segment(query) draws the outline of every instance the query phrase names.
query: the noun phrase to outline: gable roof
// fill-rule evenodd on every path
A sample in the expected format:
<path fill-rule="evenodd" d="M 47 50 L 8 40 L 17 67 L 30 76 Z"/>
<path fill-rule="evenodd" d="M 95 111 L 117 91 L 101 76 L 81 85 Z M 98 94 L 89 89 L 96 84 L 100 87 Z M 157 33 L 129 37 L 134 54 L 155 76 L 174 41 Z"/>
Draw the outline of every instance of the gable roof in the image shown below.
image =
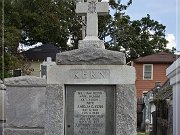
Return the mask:
<path fill-rule="evenodd" d="M 172 63 L 180 56 L 173 54 L 164 52 L 161 52 L 154 54 L 143 57 L 140 57 L 134 60 L 135 63 Z"/>
<path fill-rule="evenodd" d="M 56 54 L 60 52 L 60 49 L 52 44 L 43 44 L 43 45 L 30 49 L 26 51 L 20 53 L 26 58 L 26 59 L 35 61 L 39 61 L 39 60 L 41 61 L 46 60 L 47 57 L 51 57 L 54 62 L 56 58 Z"/>

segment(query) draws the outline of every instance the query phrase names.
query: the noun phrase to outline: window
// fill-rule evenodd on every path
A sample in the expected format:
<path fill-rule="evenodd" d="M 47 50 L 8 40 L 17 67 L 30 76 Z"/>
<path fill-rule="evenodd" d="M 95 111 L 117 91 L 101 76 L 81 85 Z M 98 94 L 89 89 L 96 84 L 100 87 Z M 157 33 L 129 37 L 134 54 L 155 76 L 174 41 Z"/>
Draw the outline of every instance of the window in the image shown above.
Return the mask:
<path fill-rule="evenodd" d="M 13 70 L 12 74 L 13 72 L 13 77 L 17 77 L 22 75 L 22 73 L 21 69 L 17 69 Z"/>
<path fill-rule="evenodd" d="M 152 80 L 153 78 L 153 65 L 151 64 L 144 64 L 143 67 L 143 80 Z"/>

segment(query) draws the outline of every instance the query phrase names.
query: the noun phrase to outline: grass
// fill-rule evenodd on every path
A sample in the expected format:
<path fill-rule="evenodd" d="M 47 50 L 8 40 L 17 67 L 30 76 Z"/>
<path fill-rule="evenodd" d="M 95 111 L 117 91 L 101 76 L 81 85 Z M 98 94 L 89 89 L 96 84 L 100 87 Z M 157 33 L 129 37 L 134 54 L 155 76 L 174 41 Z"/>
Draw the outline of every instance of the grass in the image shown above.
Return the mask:
<path fill-rule="evenodd" d="M 142 133 L 138 132 L 137 135 L 150 135 L 146 133 Z"/>

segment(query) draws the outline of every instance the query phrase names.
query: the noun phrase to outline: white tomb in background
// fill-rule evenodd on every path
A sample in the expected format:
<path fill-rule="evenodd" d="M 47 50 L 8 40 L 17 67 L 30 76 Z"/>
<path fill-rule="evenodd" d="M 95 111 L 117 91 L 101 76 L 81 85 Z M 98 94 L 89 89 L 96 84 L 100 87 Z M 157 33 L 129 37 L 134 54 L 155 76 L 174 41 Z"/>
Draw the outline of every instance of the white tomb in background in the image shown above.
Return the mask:
<path fill-rule="evenodd" d="M 166 70 L 166 74 L 170 80 L 170 85 L 172 85 L 173 89 L 173 135 L 180 135 L 180 58 L 178 59 Z"/>
<path fill-rule="evenodd" d="M 52 66 L 56 64 L 57 63 L 53 62 L 51 57 L 47 57 L 47 60 L 45 61 L 41 64 L 40 65 L 40 77 L 46 79 L 47 79 L 47 75 L 48 69 Z"/>

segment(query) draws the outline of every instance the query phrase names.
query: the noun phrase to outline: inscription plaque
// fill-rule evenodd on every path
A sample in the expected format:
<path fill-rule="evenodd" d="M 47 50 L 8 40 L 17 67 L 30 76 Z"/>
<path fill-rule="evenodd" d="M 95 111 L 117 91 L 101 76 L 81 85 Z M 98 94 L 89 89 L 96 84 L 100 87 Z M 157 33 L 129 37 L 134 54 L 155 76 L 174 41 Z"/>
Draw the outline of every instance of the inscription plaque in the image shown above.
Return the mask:
<path fill-rule="evenodd" d="M 109 85 L 67 85 L 66 88 L 65 95 L 66 93 L 65 108 L 65 135 L 114 135 L 115 128 L 114 127 L 114 115 L 115 91 L 115 86 Z"/>
<path fill-rule="evenodd" d="M 105 119 L 106 101 L 106 93 L 103 91 L 76 91 L 74 95 L 74 135 L 104 135 L 105 133 Z"/>

